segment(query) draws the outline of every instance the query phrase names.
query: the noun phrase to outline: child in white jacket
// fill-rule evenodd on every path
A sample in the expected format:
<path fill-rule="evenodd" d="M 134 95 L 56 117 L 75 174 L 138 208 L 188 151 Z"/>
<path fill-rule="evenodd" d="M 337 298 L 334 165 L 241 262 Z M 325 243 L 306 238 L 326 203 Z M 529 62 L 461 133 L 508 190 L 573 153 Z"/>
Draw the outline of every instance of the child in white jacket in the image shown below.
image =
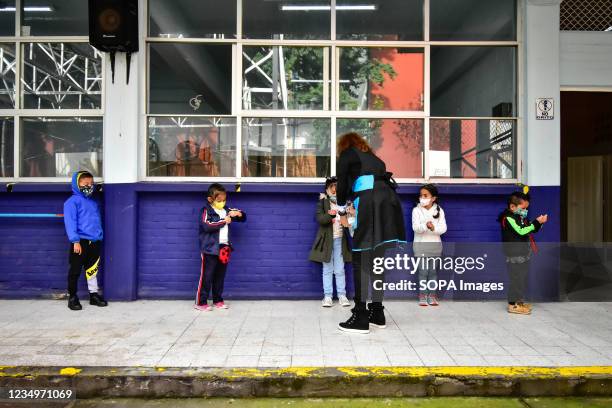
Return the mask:
<path fill-rule="evenodd" d="M 414 256 L 422 257 L 419 264 L 418 272 L 419 288 L 419 306 L 438 306 L 438 301 L 436 293 L 437 283 L 437 273 L 434 260 L 442 254 L 442 244 L 440 236 L 446 232 L 447 228 L 444 212 L 438 202 L 438 189 L 432 184 L 428 184 L 421 187 L 419 197 L 419 204 L 413 208 L 412 215 L 412 225 L 414 232 L 414 240 L 413 244 Z"/>

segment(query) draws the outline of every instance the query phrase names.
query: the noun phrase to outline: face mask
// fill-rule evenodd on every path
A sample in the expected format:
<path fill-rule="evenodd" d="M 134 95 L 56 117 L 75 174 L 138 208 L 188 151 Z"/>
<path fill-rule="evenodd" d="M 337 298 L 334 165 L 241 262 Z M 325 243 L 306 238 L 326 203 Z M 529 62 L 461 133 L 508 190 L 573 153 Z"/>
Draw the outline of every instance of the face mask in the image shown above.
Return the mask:
<path fill-rule="evenodd" d="M 420 198 L 419 201 L 422 206 L 428 206 L 430 204 L 431 200 L 430 198 Z"/>
<path fill-rule="evenodd" d="M 514 214 L 516 214 L 524 218 L 526 218 L 528 213 L 528 211 L 527 209 L 517 208 L 514 212 Z"/>
<path fill-rule="evenodd" d="M 335 203 L 337 202 L 337 198 L 336 195 L 330 195 L 328 196 L 330 200 L 330 201 Z"/>
<path fill-rule="evenodd" d="M 94 190 L 94 189 L 93 185 L 89 186 L 83 186 L 79 187 L 79 191 L 87 197 L 89 197 L 93 194 Z"/>
<path fill-rule="evenodd" d="M 226 201 L 220 201 L 222 202 L 216 201 L 215 200 L 212 204 L 213 208 L 220 210 L 224 208 L 226 204 Z"/>

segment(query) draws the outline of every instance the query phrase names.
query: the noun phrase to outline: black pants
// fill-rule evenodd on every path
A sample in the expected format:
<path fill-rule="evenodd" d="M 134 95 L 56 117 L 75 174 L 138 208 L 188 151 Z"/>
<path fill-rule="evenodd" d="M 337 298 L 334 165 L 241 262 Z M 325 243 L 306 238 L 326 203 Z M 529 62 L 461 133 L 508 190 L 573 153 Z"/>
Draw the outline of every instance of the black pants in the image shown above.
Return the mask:
<path fill-rule="evenodd" d="M 82 248 L 81 254 L 74 253 L 74 244 L 70 243 L 69 257 L 68 291 L 70 296 L 75 296 L 77 293 L 77 285 L 82 269 L 85 269 L 86 275 L 94 270 L 97 272 L 100 260 L 100 255 L 101 241 L 94 242 L 86 240 L 80 240 L 81 250 Z"/>
<path fill-rule="evenodd" d="M 508 299 L 508 303 L 514 303 L 524 301 L 525 297 L 525 291 L 527 283 L 530 261 L 519 263 L 513 263 L 507 262 L 507 267 L 509 276 Z"/>
<path fill-rule="evenodd" d="M 376 275 L 373 271 L 373 266 L 374 258 L 380 257 L 384 257 L 385 253 L 385 248 L 381 246 L 373 250 L 363 251 L 352 251 L 352 261 L 353 277 L 355 294 L 354 299 L 356 309 L 364 309 L 367 301 L 370 287 L 372 287 L 372 301 L 375 303 L 382 303 L 384 295 L 382 288 L 382 283 L 384 283 L 384 273 Z M 375 280 L 380 282 L 374 285 Z"/>
<path fill-rule="evenodd" d="M 201 272 L 197 290 L 196 301 L 197 305 L 203 305 L 207 303 L 211 290 L 213 303 L 224 301 L 222 297 L 224 285 L 224 281 L 227 268 L 227 264 L 221 263 L 218 255 L 201 254 L 202 259 Z"/>

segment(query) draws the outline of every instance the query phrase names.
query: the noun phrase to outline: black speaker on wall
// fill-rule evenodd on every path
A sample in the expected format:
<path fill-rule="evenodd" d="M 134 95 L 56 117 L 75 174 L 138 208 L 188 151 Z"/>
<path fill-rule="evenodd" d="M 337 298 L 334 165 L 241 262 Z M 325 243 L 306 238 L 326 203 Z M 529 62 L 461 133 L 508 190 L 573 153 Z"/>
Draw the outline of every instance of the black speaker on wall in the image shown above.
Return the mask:
<path fill-rule="evenodd" d="M 131 53 L 138 51 L 139 46 L 138 29 L 138 0 L 89 0 L 89 40 L 90 44 L 99 50 L 111 53 L 111 68 L 113 72 L 113 82 L 114 80 L 114 57 L 116 52 L 126 52 L 127 68 L 127 76 L 129 81 L 129 66 Z"/>

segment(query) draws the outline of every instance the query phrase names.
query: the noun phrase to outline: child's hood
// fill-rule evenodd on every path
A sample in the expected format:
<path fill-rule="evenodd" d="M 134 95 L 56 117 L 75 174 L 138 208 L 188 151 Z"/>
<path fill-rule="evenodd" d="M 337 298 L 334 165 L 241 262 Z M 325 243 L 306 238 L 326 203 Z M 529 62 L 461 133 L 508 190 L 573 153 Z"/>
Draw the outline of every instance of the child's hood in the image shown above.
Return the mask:
<path fill-rule="evenodd" d="M 76 195 L 80 196 L 84 198 L 88 198 L 80 191 L 78 183 L 79 179 L 83 173 L 86 173 L 83 171 L 78 171 L 72 174 L 72 181 L 71 186 L 72 184 L 72 191 L 74 195 Z"/>

